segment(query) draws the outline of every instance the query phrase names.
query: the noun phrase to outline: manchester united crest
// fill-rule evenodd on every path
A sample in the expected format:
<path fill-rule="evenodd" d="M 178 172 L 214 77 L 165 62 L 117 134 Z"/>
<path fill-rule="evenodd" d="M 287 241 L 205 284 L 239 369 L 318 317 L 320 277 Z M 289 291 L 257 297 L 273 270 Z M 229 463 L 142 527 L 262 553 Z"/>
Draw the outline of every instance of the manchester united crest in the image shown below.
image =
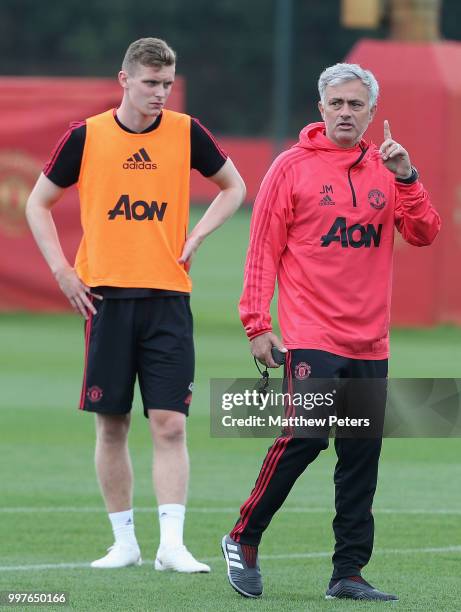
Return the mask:
<path fill-rule="evenodd" d="M 103 392 L 101 388 L 95 385 L 95 386 L 90 387 L 87 392 L 87 396 L 90 402 L 94 403 L 98 402 L 102 399 L 103 395 Z"/>
<path fill-rule="evenodd" d="M 295 371 L 295 375 L 296 379 L 301 380 L 303 380 L 307 378 L 311 375 L 311 366 L 305 362 L 299 362 L 296 366 Z"/>
<path fill-rule="evenodd" d="M 371 207 L 377 210 L 381 210 L 385 206 L 386 202 L 385 195 L 381 191 L 377 189 L 372 189 L 368 194 L 368 201 Z"/>

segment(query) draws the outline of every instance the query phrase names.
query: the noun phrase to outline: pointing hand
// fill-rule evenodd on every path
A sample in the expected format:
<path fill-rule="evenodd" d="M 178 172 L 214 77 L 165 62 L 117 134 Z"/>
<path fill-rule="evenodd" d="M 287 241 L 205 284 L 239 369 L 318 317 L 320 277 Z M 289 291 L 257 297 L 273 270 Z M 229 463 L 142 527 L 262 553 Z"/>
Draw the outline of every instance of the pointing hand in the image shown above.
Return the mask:
<path fill-rule="evenodd" d="M 379 149 L 384 165 L 399 178 L 407 178 L 411 176 L 412 168 L 408 152 L 398 143 L 392 139 L 389 122 L 385 119 L 384 124 L 384 141 Z"/>

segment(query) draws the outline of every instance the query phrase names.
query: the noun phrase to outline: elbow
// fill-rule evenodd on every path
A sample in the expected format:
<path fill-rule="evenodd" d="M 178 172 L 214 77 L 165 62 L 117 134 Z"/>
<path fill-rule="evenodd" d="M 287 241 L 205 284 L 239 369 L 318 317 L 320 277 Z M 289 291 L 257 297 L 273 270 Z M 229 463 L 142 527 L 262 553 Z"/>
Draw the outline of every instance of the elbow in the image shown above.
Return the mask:
<path fill-rule="evenodd" d="M 420 246 L 428 246 L 432 245 L 438 234 L 438 230 L 434 232 L 431 235 L 427 236 L 425 240 Z"/>
<path fill-rule="evenodd" d="M 239 181 L 237 186 L 236 187 L 238 194 L 238 202 L 239 200 L 238 207 L 240 207 L 245 201 L 247 191 L 245 183 L 241 177 L 239 177 Z"/>
<path fill-rule="evenodd" d="M 221 193 L 225 198 L 229 208 L 230 214 L 233 214 L 241 205 L 245 201 L 246 193 L 246 187 L 244 181 L 239 176 L 239 178 L 232 181 L 232 182 L 221 188 Z"/>
<path fill-rule="evenodd" d="M 39 213 L 40 207 L 40 202 L 37 198 L 33 191 L 27 200 L 25 207 L 25 216 L 28 224 L 30 228 L 32 228 L 34 221 Z"/>
<path fill-rule="evenodd" d="M 404 236 L 406 241 L 413 246 L 420 247 L 430 246 L 434 241 L 438 234 L 439 230 L 437 227 L 436 229 L 423 235 L 416 236 L 412 235 Z"/>
<path fill-rule="evenodd" d="M 419 247 L 429 246 L 432 244 L 439 233 L 441 228 L 441 220 L 438 215 L 429 222 L 423 222 L 407 227 L 404 226 L 404 230 L 402 234 L 405 240 L 411 245 Z"/>
<path fill-rule="evenodd" d="M 243 182 L 242 185 L 241 194 L 240 205 L 244 203 L 246 199 L 247 189 L 246 190 L 246 186 Z"/>
<path fill-rule="evenodd" d="M 31 230 L 33 230 L 33 228 L 39 219 L 43 216 L 43 212 L 49 211 L 49 209 L 46 202 L 42 201 L 40 197 L 33 191 L 32 192 L 27 200 L 25 207 L 25 214 L 26 220 Z"/>
<path fill-rule="evenodd" d="M 31 194 L 27 200 L 25 207 L 25 216 L 27 221 L 30 227 L 31 222 L 31 219 L 33 215 L 33 199 Z"/>
<path fill-rule="evenodd" d="M 440 231 L 441 227 L 441 222 L 440 217 L 438 217 L 437 222 L 432 225 L 432 226 L 426 234 L 424 238 L 424 243 L 420 246 L 429 246 L 433 243 Z"/>

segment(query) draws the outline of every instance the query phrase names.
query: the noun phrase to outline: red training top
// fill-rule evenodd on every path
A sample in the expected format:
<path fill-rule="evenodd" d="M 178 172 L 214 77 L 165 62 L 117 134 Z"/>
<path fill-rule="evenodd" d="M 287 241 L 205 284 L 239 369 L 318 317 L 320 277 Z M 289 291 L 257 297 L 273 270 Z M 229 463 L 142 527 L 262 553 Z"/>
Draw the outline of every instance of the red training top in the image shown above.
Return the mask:
<path fill-rule="evenodd" d="M 270 305 L 277 277 L 279 287 L 278 318 L 285 346 L 290 349 L 305 348 L 325 350 L 342 356 L 360 359 L 383 359 L 389 356 L 389 333 L 394 225 L 408 243 L 417 246 L 430 245 L 440 229 L 440 217 L 431 205 L 428 194 L 421 183 L 406 184 L 396 181 L 394 176 L 383 164 L 378 148 L 363 141 L 349 149 L 340 148 L 326 137 L 324 123 L 313 123 L 301 130 L 299 142 L 275 160 L 264 179 L 254 205 L 244 279 L 244 287 L 240 302 L 240 316 L 250 339 L 271 330 Z"/>

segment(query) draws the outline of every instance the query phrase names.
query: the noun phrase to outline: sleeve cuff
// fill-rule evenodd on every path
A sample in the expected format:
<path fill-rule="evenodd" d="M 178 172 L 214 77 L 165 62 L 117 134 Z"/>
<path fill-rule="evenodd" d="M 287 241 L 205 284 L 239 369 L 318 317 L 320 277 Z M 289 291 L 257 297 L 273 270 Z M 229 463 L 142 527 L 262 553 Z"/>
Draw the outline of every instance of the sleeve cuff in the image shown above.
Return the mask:
<path fill-rule="evenodd" d="M 272 332 L 272 328 L 268 328 L 266 329 L 258 330 L 258 331 L 250 333 L 247 333 L 247 335 L 250 341 L 257 337 L 266 333 L 268 333 Z"/>
<path fill-rule="evenodd" d="M 412 168 L 412 172 L 410 176 L 406 178 L 397 178 L 396 176 L 396 182 L 404 184 L 411 184 L 415 183 L 418 179 L 419 178 L 419 174 L 417 170 L 413 165 Z"/>

